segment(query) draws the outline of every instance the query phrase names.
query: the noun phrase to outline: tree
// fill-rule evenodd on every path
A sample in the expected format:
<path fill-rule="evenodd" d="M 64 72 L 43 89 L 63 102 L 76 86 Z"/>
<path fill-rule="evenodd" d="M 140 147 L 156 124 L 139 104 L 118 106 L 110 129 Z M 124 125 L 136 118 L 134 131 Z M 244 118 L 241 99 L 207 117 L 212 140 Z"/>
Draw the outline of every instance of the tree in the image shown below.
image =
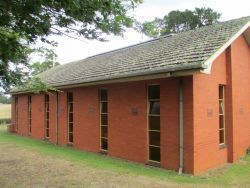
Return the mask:
<path fill-rule="evenodd" d="M 210 25 L 217 22 L 221 15 L 221 14 L 214 11 L 210 8 L 195 8 L 195 10 L 194 11 L 188 10 L 182 11 L 176 10 L 172 11 L 162 19 L 156 17 L 153 21 L 149 22 L 144 22 L 140 28 L 139 29 L 141 32 L 153 38 L 172 33 L 177 33 L 200 27 L 207 26 L 205 25 Z"/>
<path fill-rule="evenodd" d="M 31 64 L 29 67 L 30 69 L 30 74 L 33 75 L 33 76 L 45 71 L 53 67 L 60 65 L 59 62 L 56 61 L 57 55 L 53 52 L 55 51 L 45 48 L 40 48 L 36 50 L 37 54 L 38 55 L 39 55 L 42 60 L 32 63 Z"/>
<path fill-rule="evenodd" d="M 0 3 L 0 87 L 8 88 L 8 87 L 19 83 L 24 73 L 22 71 L 24 67 L 27 67 L 27 55 L 33 51 L 28 47 L 39 40 L 54 45 L 57 44 L 53 41 L 48 40 L 48 36 L 55 35 L 64 35 L 73 37 L 77 35 L 89 39 L 96 39 L 101 41 L 105 41 L 105 34 L 110 34 L 121 35 L 126 27 L 132 26 L 132 18 L 127 15 L 128 10 L 132 9 L 143 0 L 107 0 L 103 1 L 97 0 L 90 0 L 86 1 L 76 0 L 47 1 L 43 0 L 24 0 L 1 0 Z"/>
<path fill-rule="evenodd" d="M 1 103 L 4 104 L 10 104 L 11 102 L 11 98 L 4 95 L 5 94 L 0 93 L 0 105 Z"/>

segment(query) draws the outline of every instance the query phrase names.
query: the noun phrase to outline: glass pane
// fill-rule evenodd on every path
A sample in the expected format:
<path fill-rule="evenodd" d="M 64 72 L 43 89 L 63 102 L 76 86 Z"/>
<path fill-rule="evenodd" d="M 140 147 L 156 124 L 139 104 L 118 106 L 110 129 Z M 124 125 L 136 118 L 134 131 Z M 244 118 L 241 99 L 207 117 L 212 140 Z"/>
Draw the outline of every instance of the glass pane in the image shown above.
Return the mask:
<path fill-rule="evenodd" d="M 46 123 L 46 128 L 49 128 L 49 120 L 47 118 Z"/>
<path fill-rule="evenodd" d="M 68 102 L 73 102 L 73 93 L 70 93 L 69 91 L 68 96 Z"/>
<path fill-rule="evenodd" d="M 103 137 L 107 138 L 108 136 L 108 127 L 106 126 L 102 126 L 101 129 L 101 137 Z"/>
<path fill-rule="evenodd" d="M 151 99 L 160 99 L 160 86 L 158 85 L 152 85 L 154 86 L 149 86 L 148 91 L 148 98 Z"/>
<path fill-rule="evenodd" d="M 73 113 L 69 113 L 68 116 L 69 114 L 69 122 L 73 122 Z"/>
<path fill-rule="evenodd" d="M 151 101 L 150 104 L 149 110 L 149 114 L 155 115 L 159 115 L 160 113 L 160 102 L 158 101 Z"/>
<path fill-rule="evenodd" d="M 219 86 L 219 99 L 223 99 L 225 97 L 223 96 L 224 90 L 224 86 Z"/>
<path fill-rule="evenodd" d="M 160 146 L 160 132 L 150 131 L 149 132 L 149 144 L 151 145 Z"/>
<path fill-rule="evenodd" d="M 160 149 L 161 148 L 157 147 L 150 146 L 149 149 L 149 159 L 151 160 L 160 162 Z"/>
<path fill-rule="evenodd" d="M 107 91 L 108 90 L 100 90 L 100 100 L 103 101 L 107 101 L 108 100 Z"/>
<path fill-rule="evenodd" d="M 69 132 L 73 132 L 73 123 L 69 123 Z"/>
<path fill-rule="evenodd" d="M 223 129 L 219 131 L 219 138 L 220 144 L 225 143 L 224 136 L 224 129 Z"/>
<path fill-rule="evenodd" d="M 46 129 L 46 137 L 49 137 L 49 129 Z"/>
<path fill-rule="evenodd" d="M 73 103 L 68 103 L 68 112 L 73 112 Z"/>
<path fill-rule="evenodd" d="M 219 114 L 224 114 L 224 102 L 223 101 L 219 101 Z"/>
<path fill-rule="evenodd" d="M 152 130 L 160 130 L 160 116 L 149 116 L 149 129 Z"/>
<path fill-rule="evenodd" d="M 31 119 L 30 121 L 29 132 L 30 134 L 32 130 L 31 125 Z"/>
<path fill-rule="evenodd" d="M 73 142 L 73 133 L 69 133 L 69 142 Z"/>
<path fill-rule="evenodd" d="M 108 125 L 108 118 L 107 114 L 101 114 L 101 125 Z"/>
<path fill-rule="evenodd" d="M 49 110 L 49 103 L 46 103 L 46 112 L 50 111 Z"/>
<path fill-rule="evenodd" d="M 28 96 L 28 103 L 31 104 L 31 96 Z"/>
<path fill-rule="evenodd" d="M 224 115 L 219 115 L 219 126 L 220 130 L 222 128 L 224 128 Z"/>
<path fill-rule="evenodd" d="M 102 102 L 101 105 L 101 113 L 107 113 L 108 111 L 108 106 L 107 102 Z"/>
<path fill-rule="evenodd" d="M 108 150 L 108 140 L 107 139 L 103 139 L 102 137 L 101 142 L 101 149 L 106 150 Z"/>
<path fill-rule="evenodd" d="M 45 100 L 48 104 L 49 100 L 49 95 L 45 95 Z"/>

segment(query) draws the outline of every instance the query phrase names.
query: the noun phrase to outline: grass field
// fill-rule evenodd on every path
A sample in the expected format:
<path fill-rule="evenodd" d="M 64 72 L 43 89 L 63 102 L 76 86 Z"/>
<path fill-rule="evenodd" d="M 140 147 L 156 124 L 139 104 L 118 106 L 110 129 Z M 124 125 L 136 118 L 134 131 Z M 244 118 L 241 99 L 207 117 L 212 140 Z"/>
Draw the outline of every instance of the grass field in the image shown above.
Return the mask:
<path fill-rule="evenodd" d="M 6 133 L 6 127 L 0 126 L 0 149 L 1 153 L 0 162 L 0 187 L 151 187 L 201 187 L 250 187 L 250 155 L 246 156 L 236 164 L 226 165 L 218 169 L 209 171 L 209 172 L 199 176 L 184 175 L 180 176 L 174 172 L 161 169 L 115 159 L 97 154 L 79 151 L 69 147 L 58 146 L 42 141 Z"/>
<path fill-rule="evenodd" d="M 11 105 L 9 104 L 0 104 L 0 125 L 5 123 L 9 124 L 10 123 L 11 115 Z"/>
<path fill-rule="evenodd" d="M 11 105 L 9 104 L 0 104 L 0 119 L 6 119 L 11 117 Z"/>

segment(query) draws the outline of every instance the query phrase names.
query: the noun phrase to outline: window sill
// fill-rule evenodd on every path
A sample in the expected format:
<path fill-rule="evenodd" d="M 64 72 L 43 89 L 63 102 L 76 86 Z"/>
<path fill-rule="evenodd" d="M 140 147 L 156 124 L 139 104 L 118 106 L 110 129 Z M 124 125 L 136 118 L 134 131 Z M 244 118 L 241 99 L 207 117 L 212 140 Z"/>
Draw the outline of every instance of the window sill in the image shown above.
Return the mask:
<path fill-rule="evenodd" d="M 101 150 L 99 153 L 103 155 L 107 155 L 108 153 L 108 151 L 106 150 Z"/>
<path fill-rule="evenodd" d="M 66 146 L 73 147 L 73 143 L 70 142 L 66 144 L 68 145 Z"/>
<path fill-rule="evenodd" d="M 44 141 L 49 142 L 50 142 L 50 141 L 49 137 L 45 137 L 44 140 Z"/>
<path fill-rule="evenodd" d="M 225 144 L 220 144 L 219 147 L 219 149 L 223 149 L 227 148 L 227 145 Z"/>
<path fill-rule="evenodd" d="M 147 165 L 155 167 L 160 167 L 160 165 L 161 167 L 160 162 L 149 161 L 145 164 Z"/>

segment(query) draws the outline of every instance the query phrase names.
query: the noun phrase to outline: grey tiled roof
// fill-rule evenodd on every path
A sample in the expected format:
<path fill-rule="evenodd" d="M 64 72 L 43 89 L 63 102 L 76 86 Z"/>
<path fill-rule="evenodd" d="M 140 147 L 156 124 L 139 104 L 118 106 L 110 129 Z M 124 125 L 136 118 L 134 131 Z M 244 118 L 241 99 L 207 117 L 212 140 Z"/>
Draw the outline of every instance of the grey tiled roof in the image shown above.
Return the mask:
<path fill-rule="evenodd" d="M 247 17 L 225 22 L 177 34 L 171 36 L 167 36 L 146 42 L 124 48 L 109 52 L 94 56 L 78 61 L 62 65 L 51 69 L 39 75 L 45 82 L 53 86 L 63 86 L 72 84 L 87 83 L 91 82 L 116 79 L 142 75 L 149 75 L 155 73 L 159 73 L 200 68 L 204 67 L 204 62 L 242 28 L 250 19 L 250 17 Z"/>

